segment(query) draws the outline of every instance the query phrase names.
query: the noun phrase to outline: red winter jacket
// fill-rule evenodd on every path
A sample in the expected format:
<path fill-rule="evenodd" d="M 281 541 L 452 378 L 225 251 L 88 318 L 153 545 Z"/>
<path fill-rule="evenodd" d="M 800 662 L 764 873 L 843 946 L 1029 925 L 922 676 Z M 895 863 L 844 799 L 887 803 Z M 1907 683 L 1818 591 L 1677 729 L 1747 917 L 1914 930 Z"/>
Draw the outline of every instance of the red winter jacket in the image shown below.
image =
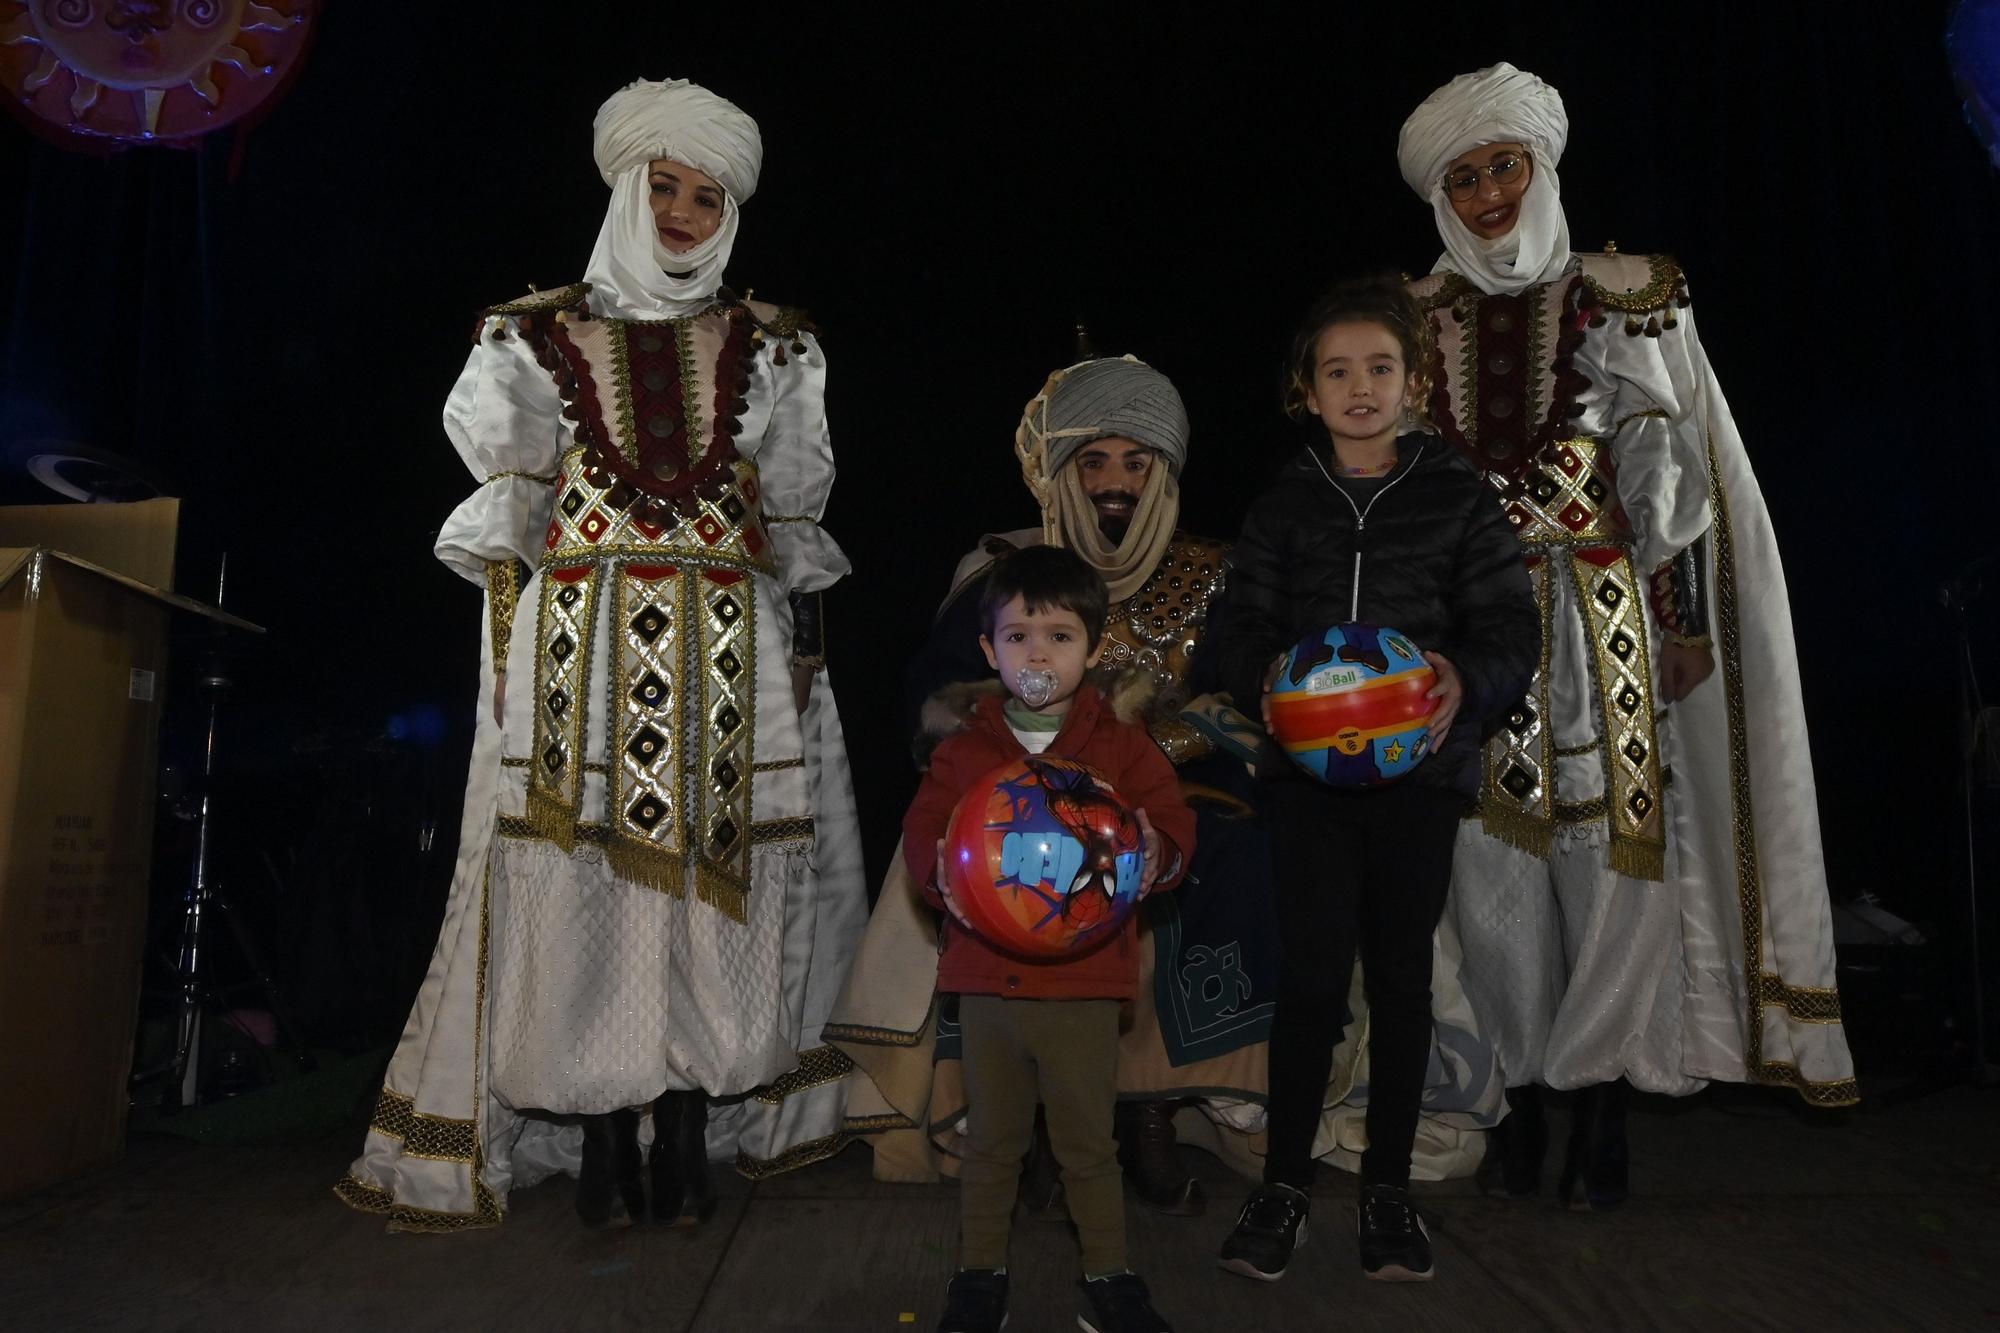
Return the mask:
<path fill-rule="evenodd" d="M 1161 872 L 1152 892 L 1167 891 L 1180 879 L 1194 846 L 1195 817 L 1182 799 L 1173 768 L 1143 728 L 1117 719 L 1097 689 L 1084 684 L 1073 698 L 1062 726 L 1045 754 L 1085 762 L 1103 774 L 1131 807 L 1144 810 L 1161 840 Z M 1131 998 L 1135 992 L 1138 967 L 1137 920 L 1129 920 L 1117 938 L 1078 957 L 1035 962 L 994 950 L 946 914 L 937 986 L 940 991 L 1022 998 Z M 904 821 L 904 849 L 910 873 L 933 906 L 944 907 L 935 882 L 938 841 L 945 835 L 953 808 L 972 783 L 996 767 L 1027 753 L 1008 726 L 1003 711 L 1005 694 L 981 698 L 966 729 L 946 738 L 933 753 L 927 773 Z"/>

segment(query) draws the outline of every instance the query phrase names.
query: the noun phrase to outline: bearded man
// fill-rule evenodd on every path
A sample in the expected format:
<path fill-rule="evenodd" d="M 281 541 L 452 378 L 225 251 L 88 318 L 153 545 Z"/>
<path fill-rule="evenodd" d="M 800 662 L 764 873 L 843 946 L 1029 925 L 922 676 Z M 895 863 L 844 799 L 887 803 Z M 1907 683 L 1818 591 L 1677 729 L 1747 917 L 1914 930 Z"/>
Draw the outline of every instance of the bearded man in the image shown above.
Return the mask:
<path fill-rule="evenodd" d="M 1203 1190 L 1176 1155 L 1177 1128 L 1249 1174 L 1259 1171 L 1268 1038 L 1279 962 L 1268 840 L 1253 811 L 1258 728 L 1217 694 L 1208 652 L 1224 582 L 1226 545 L 1179 529 L 1180 477 L 1187 458 L 1190 426 L 1180 396 L 1165 375 L 1133 357 L 1089 360 L 1056 372 L 1028 404 L 1016 431 L 1015 454 L 1043 516 L 1039 526 L 987 536 L 960 563 L 928 640 L 908 670 L 908 719 L 921 763 L 939 737 L 957 729 L 979 692 L 998 687 L 978 645 L 977 591 L 988 565 L 1011 550 L 1044 542 L 1074 549 L 1105 577 L 1112 603 L 1100 673 L 1115 710 L 1146 727 L 1176 767 L 1199 822 L 1194 864 L 1180 888 L 1143 905 L 1140 995 L 1120 1043 L 1120 1154 L 1136 1197 L 1151 1207 L 1183 1215 L 1203 1210 Z M 899 857 L 884 887 L 826 1038 L 861 1066 L 849 1094 L 849 1128 L 872 1137 L 879 1178 L 923 1180 L 954 1167 L 964 1113 L 954 1001 L 911 979 L 934 976 L 935 917 L 901 873 Z M 1477 1131 L 1498 1112 L 1500 1085 L 1460 1002 L 1455 976 L 1434 985 L 1451 1039 L 1442 1041 L 1421 1149 L 1426 1177 L 1468 1172 L 1478 1156 Z M 1364 1076 L 1351 1052 L 1337 1066 L 1318 1155 L 1352 1166 L 1358 1146 L 1359 1111 L 1340 1102 Z M 1060 1186 L 1031 1165 L 1030 1207 L 1056 1213 Z"/>

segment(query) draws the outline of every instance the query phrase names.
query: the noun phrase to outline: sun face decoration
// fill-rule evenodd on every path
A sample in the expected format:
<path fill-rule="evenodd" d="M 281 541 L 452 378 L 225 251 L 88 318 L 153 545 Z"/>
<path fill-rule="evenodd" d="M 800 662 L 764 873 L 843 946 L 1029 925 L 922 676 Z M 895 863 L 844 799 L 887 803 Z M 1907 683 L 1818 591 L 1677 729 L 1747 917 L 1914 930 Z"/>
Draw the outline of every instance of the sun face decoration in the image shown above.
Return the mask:
<path fill-rule="evenodd" d="M 285 9 L 248 0 L 10 0 L 0 3 L 0 82 L 35 116 L 65 131 L 100 139 L 154 141 L 192 138 L 234 121 L 274 94 L 304 48 L 313 0 L 291 0 Z"/>

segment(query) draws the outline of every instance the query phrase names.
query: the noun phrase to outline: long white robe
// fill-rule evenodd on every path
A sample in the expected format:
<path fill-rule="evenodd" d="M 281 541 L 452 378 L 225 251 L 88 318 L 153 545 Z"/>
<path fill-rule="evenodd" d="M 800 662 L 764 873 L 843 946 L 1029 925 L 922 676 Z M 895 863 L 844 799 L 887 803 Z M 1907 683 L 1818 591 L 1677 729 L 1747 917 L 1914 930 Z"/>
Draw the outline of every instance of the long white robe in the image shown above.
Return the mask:
<path fill-rule="evenodd" d="M 1840 1023 L 1831 924 L 1815 793 L 1785 579 L 1767 509 L 1731 412 L 1697 336 L 1692 308 L 1678 308 L 1671 298 L 1652 313 L 1652 335 L 1629 332 L 1616 304 L 1578 347 L 1574 367 L 1587 379 L 1573 433 L 1613 441 L 1617 495 L 1631 523 L 1633 562 L 1642 577 L 1708 533 L 1706 578 L 1718 670 L 1685 699 L 1667 706 L 1658 729 L 1667 786 L 1665 878 L 1656 880 L 1613 868 L 1601 822 L 1560 829 L 1550 864 L 1471 826 L 1461 834 L 1451 903 L 1466 950 L 1466 986 L 1497 1038 L 1509 1085 L 1538 1081 L 1563 1089 L 1624 1077 L 1646 1090 L 1686 1094 L 1712 1079 L 1792 1086 L 1814 1104 L 1839 1105 L 1855 1100 L 1854 1070 Z M 1557 759 L 1554 786 L 1565 799 L 1584 800 L 1605 791 L 1600 713 L 1590 686 L 1595 654 L 1570 583 L 1554 578 L 1547 674 Z M 1643 256 L 1582 256 L 1583 273 L 1615 296 L 1645 288 L 1661 269 Z M 1658 628 L 1646 615 L 1652 662 L 1657 662 Z"/>
<path fill-rule="evenodd" d="M 850 570 L 844 554 L 819 525 L 834 472 L 824 410 L 825 359 L 809 333 L 805 352 L 773 365 L 780 340 L 763 344 L 733 443 L 757 467 L 776 574 L 755 573 L 756 755 L 751 819 L 793 834 L 752 848 L 744 920 L 736 922 L 692 890 L 676 895 L 620 880 L 597 849 L 579 843 L 573 852 L 505 831 L 522 813 L 532 723 L 539 572 L 522 591 L 511 642 L 498 653 L 483 633 L 473 748 L 457 864 L 436 952 L 388 1072 L 363 1152 L 335 1193 L 355 1206 L 389 1214 L 393 1229 L 446 1230 L 497 1224 L 510 1189 L 577 1166 L 581 1129 L 550 1117 L 641 1104 L 671 1088 L 705 1087 L 713 1095 L 708 1152 L 755 1176 L 819 1160 L 843 1144 L 845 1060 L 819 1039 L 866 915 L 858 825 L 839 718 L 827 673 L 816 675 L 806 713 L 797 715 L 790 688 L 791 591 L 821 591 Z M 516 558 L 538 564 L 555 497 L 550 481 L 575 444 L 554 385 L 517 329 L 511 338 L 481 338 L 446 403 L 445 430 L 481 486 L 448 518 L 437 541 L 440 559 L 483 585 L 489 562 Z M 610 599 L 596 613 L 590 699 L 606 698 Z M 581 821 L 604 820 L 604 779 L 583 782 Z M 491 718 L 495 659 L 508 661 L 504 728 Z M 584 760 L 603 766 L 607 741 L 601 725 L 588 736 Z"/>

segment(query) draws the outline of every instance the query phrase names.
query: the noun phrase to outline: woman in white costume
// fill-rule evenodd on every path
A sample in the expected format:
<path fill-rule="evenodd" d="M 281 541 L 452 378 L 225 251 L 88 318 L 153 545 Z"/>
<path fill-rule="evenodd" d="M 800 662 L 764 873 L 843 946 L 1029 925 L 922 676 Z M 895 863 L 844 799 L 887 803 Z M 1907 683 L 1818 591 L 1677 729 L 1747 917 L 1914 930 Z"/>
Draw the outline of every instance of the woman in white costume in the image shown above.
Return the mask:
<path fill-rule="evenodd" d="M 818 646 L 817 595 L 850 569 L 819 521 L 834 474 L 823 404 L 825 360 L 798 312 L 740 299 L 721 284 L 743 205 L 755 189 L 763 151 L 756 124 L 732 103 L 680 80 L 629 85 L 598 111 L 593 152 L 612 197 L 583 283 L 488 309 L 444 413 L 447 433 L 480 485 L 442 526 L 437 556 L 488 591 L 481 699 L 456 875 L 434 960 L 387 1074 L 363 1153 L 336 1194 L 406 1230 L 448 1230 L 500 1222 L 509 1190 L 563 1169 L 579 1173 L 577 1211 L 592 1226 L 639 1217 L 646 1207 L 640 1121 L 651 1113 L 651 1210 L 656 1220 L 695 1225 L 714 1209 L 709 1160 L 730 1155 L 751 1175 L 816 1161 L 841 1145 L 843 1060 L 818 1038 L 866 913 L 853 797 L 835 705 Z"/>
<path fill-rule="evenodd" d="M 1569 127 L 1559 94 L 1537 77 L 1502 64 L 1457 78 L 1427 99 L 1402 127 L 1398 156 L 1406 183 L 1431 206 L 1446 251 L 1416 289 L 1439 339 L 1431 417 L 1444 437 L 1500 488 L 1530 563 L 1544 620 L 1545 661 L 1532 689 L 1487 745 L 1479 811 L 1460 831 L 1451 907 L 1465 951 L 1465 987 L 1498 1046 L 1513 1108 L 1494 1158 L 1510 1194 L 1534 1193 L 1546 1142 L 1535 1085 L 1581 1090 L 1559 1192 L 1607 1207 L 1627 1192 L 1622 1087 L 1684 1095 L 1715 1079 L 1791 1086 L 1816 1106 L 1849 1104 L 1857 1091 L 1842 1028 L 1816 805 L 1785 584 L 1768 516 L 1732 417 L 1696 334 L 1684 276 L 1669 257 L 1572 253 L 1556 175 Z"/>

